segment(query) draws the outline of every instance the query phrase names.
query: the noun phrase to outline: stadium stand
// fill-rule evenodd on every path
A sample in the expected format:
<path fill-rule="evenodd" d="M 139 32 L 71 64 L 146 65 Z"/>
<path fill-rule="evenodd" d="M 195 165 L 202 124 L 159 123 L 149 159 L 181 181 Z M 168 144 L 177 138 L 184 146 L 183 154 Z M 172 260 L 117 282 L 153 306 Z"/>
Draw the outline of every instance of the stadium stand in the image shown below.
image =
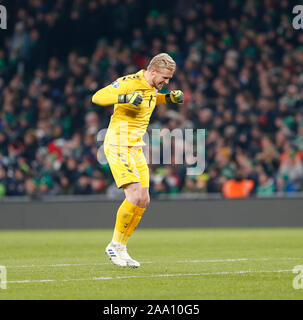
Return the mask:
<path fill-rule="evenodd" d="M 98 145 L 96 139 L 97 132 L 108 125 L 113 107 L 102 108 L 92 104 L 91 97 L 94 92 L 124 74 L 129 74 L 147 66 L 149 59 L 160 52 L 168 52 L 177 61 L 177 71 L 167 90 L 182 89 L 185 95 L 185 105 L 159 105 L 155 110 L 149 128 L 183 128 L 206 128 L 206 168 L 203 174 L 196 176 L 186 176 L 186 165 L 151 165 L 151 195 L 186 193 L 219 193 L 228 181 L 232 181 L 240 169 L 243 180 L 252 182 L 253 187 L 249 195 L 271 195 L 277 192 L 303 192 L 303 32 L 294 30 L 291 23 L 293 2 L 285 0 L 246 1 L 205 1 L 183 0 L 173 1 L 95 0 L 91 1 L 75 0 L 29 0 L 6 3 L 9 14 L 8 30 L 1 30 L 0 49 L 0 196 L 28 195 L 34 197 L 42 195 L 101 194 L 114 194 L 113 182 L 108 165 L 97 162 Z M 9 21 L 19 21 L 12 26 Z"/>

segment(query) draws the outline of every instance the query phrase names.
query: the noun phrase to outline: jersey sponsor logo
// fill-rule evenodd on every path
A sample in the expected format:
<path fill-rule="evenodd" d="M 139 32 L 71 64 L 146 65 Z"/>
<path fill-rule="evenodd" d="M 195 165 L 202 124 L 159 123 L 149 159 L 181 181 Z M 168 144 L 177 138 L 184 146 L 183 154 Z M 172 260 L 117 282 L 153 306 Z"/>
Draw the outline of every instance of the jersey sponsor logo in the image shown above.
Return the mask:
<path fill-rule="evenodd" d="M 112 85 L 114 88 L 118 88 L 120 86 L 120 82 L 117 80 L 113 82 Z"/>

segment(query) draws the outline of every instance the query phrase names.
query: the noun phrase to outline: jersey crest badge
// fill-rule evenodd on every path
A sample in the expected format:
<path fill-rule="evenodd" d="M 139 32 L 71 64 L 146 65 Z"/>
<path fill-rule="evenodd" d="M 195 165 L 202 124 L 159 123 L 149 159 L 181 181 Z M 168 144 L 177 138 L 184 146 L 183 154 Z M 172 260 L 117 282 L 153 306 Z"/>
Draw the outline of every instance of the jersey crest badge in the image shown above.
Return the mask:
<path fill-rule="evenodd" d="M 113 82 L 112 85 L 114 88 L 118 88 L 120 86 L 120 82 L 117 80 Z"/>

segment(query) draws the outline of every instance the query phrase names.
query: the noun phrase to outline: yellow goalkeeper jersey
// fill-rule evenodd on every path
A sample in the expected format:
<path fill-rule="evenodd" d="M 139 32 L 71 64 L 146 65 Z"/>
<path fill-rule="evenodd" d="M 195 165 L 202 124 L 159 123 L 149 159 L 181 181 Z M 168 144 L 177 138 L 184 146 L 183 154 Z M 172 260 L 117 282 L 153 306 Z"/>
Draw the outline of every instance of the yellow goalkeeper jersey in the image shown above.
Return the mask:
<path fill-rule="evenodd" d="M 106 135 L 104 143 L 115 145 L 128 146 L 144 146 L 143 138 L 150 120 L 151 115 L 156 105 L 159 104 L 166 103 L 165 98 L 165 94 L 159 94 L 155 88 L 149 85 L 144 76 L 145 70 L 140 70 L 139 72 L 121 77 L 106 87 L 96 92 L 92 100 L 95 103 L 101 105 L 108 105 L 115 104 L 114 109 Z M 118 103 L 118 95 L 123 94 L 128 94 L 133 92 L 138 92 L 142 93 L 143 101 L 139 106 L 134 106 L 127 103 L 123 104 Z"/>

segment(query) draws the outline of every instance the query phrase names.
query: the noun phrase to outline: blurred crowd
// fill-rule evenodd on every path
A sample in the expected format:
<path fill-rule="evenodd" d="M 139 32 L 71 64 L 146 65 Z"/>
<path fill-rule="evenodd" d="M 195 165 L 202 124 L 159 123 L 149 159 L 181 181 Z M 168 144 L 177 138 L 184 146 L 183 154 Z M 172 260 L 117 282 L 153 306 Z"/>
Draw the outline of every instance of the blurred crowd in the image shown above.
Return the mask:
<path fill-rule="evenodd" d="M 149 128 L 186 129 L 206 129 L 206 160 L 204 174 L 186 175 L 186 169 L 194 165 L 163 164 L 150 165 L 151 195 L 189 193 L 222 193 L 227 197 L 267 196 L 279 192 L 303 192 L 303 33 L 292 28 L 294 2 L 287 0 L 276 1 L 272 0 L 256 1 L 251 0 L 211 1 L 180 0 L 176 1 L 88 0 L 26 0 L 7 4 L 8 14 L 8 30 L 1 30 L 0 53 L 0 196 L 28 195 L 35 197 L 43 195 L 102 194 L 112 195 L 117 193 L 108 164 L 99 164 L 97 157 L 99 145 L 96 138 L 99 130 L 107 127 L 113 108 L 95 106 L 91 101 L 92 94 L 121 76 L 145 68 L 152 57 L 161 52 L 168 52 L 177 62 L 177 72 L 166 90 L 181 89 L 185 95 L 185 103 L 181 105 L 160 105 L 156 107 Z"/>

